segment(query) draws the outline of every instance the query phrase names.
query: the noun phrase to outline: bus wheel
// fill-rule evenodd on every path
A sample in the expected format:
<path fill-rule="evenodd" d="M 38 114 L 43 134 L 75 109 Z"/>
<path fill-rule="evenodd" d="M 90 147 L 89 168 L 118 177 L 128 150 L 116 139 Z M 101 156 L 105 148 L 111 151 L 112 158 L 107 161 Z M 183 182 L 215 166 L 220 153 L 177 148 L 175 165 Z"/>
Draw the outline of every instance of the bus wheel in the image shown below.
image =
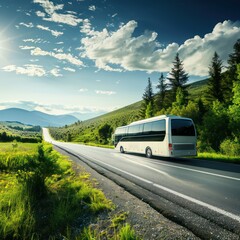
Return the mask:
<path fill-rule="evenodd" d="M 146 150 L 146 156 L 147 158 L 151 158 L 152 156 L 152 152 L 151 148 L 148 147 Z"/>
<path fill-rule="evenodd" d="M 120 150 L 121 151 L 119 152 L 124 153 L 124 149 L 121 145 Z"/>

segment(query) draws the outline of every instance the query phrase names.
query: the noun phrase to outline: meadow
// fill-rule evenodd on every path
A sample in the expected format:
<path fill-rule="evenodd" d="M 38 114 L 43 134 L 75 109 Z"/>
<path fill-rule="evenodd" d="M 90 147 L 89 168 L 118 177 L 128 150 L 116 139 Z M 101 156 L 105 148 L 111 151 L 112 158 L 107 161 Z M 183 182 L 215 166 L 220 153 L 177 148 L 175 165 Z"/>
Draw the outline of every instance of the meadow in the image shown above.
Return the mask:
<path fill-rule="evenodd" d="M 29 144 L 21 143 L 4 143 L 0 143 L 0 191 L 1 195 L 0 204 L 0 239 L 90 239 L 112 239 L 117 240 L 130 239 L 138 239 L 133 229 L 125 222 L 125 218 L 119 221 L 120 217 L 116 216 L 112 219 L 109 218 L 107 213 L 114 208 L 114 204 L 106 198 L 103 192 L 96 188 L 97 184 L 90 179 L 90 175 L 82 169 L 78 175 L 72 168 L 72 163 L 65 157 L 53 150 L 52 145 L 45 143 L 38 144 L 34 143 Z M 108 219 L 104 229 L 98 227 L 97 221 L 99 214 L 105 212 Z M 91 223 L 95 223 L 93 228 Z"/>

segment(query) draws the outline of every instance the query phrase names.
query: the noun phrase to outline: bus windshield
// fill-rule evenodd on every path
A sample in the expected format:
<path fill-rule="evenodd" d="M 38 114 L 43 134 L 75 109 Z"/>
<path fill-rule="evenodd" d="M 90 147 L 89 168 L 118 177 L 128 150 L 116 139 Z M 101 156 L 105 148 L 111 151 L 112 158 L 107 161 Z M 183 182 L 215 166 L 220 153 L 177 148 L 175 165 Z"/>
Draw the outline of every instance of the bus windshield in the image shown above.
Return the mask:
<path fill-rule="evenodd" d="M 172 119 L 171 122 L 171 126 L 172 136 L 195 136 L 195 129 L 192 121 L 191 120 L 179 119 Z"/>

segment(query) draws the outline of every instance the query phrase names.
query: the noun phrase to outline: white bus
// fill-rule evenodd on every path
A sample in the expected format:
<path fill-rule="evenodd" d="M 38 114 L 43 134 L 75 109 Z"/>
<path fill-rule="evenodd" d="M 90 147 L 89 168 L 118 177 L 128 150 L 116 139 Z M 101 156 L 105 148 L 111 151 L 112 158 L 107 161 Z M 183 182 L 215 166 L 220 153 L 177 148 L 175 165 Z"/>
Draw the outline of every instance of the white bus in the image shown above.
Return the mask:
<path fill-rule="evenodd" d="M 195 127 L 193 121 L 189 118 L 185 118 L 172 115 L 162 115 L 155 117 L 151 118 L 134 122 L 126 126 L 118 127 L 115 131 L 113 137 L 115 149 L 122 153 L 126 152 L 139 153 L 145 154 L 150 159 L 152 155 L 159 156 L 171 157 L 190 156 L 197 156 L 196 144 L 197 140 Z"/>

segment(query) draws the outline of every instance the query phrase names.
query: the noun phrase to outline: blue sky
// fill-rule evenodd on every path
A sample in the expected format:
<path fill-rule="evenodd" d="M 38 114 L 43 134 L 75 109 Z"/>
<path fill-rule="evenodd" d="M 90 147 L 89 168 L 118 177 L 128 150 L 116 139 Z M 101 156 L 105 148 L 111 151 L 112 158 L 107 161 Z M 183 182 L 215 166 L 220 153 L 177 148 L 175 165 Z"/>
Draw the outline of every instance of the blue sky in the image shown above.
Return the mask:
<path fill-rule="evenodd" d="M 148 76 L 155 86 L 162 71 L 166 76 L 171 67 L 177 51 L 183 61 L 185 70 L 189 75 L 189 82 L 206 78 L 208 74 L 208 67 L 214 52 L 217 51 L 226 67 L 228 56 L 233 50 L 233 45 L 240 36 L 240 3 L 236 0 L 221 1 L 177 0 L 97 0 L 58 0 L 54 1 L 48 0 L 0 0 L 0 109 L 12 107 L 18 107 L 30 110 L 38 110 L 52 114 L 78 113 L 81 119 L 87 118 L 125 106 L 140 100 L 147 83 Z"/>

